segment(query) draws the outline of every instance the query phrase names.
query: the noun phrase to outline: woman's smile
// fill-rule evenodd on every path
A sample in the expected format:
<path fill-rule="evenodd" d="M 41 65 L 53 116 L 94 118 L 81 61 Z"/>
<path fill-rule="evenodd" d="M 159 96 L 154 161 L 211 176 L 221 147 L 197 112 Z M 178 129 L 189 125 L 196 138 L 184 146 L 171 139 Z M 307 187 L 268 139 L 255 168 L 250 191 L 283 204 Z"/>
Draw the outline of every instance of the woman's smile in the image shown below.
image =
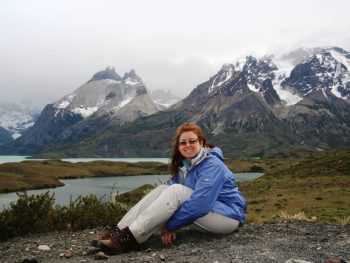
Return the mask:
<path fill-rule="evenodd" d="M 186 131 L 188 132 L 183 132 L 180 137 L 178 142 L 179 146 L 179 150 L 183 157 L 184 157 L 190 161 L 198 154 L 203 145 L 204 144 L 200 141 L 199 141 L 198 137 L 195 133 L 191 131 Z"/>

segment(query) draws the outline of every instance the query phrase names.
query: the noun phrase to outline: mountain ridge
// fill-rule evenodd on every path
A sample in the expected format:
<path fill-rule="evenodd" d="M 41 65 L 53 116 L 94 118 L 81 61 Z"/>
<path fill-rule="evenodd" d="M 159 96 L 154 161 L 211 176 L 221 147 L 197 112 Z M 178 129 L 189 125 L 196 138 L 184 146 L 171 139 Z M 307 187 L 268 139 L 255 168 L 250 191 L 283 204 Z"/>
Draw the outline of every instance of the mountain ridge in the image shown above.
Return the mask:
<path fill-rule="evenodd" d="M 122 103 L 119 94 L 103 93 L 109 97 L 116 98 L 112 107 L 106 107 L 102 110 L 95 110 L 88 119 L 91 123 L 78 129 L 86 134 L 82 136 L 73 129 L 66 129 L 67 136 L 62 140 L 52 140 L 52 146 L 44 148 L 37 152 L 46 155 L 86 156 L 90 155 L 112 157 L 160 157 L 169 156 L 171 137 L 177 127 L 185 122 L 194 122 L 201 126 L 209 139 L 217 143 L 228 155 L 261 156 L 282 151 L 289 151 L 298 149 L 321 150 L 350 147 L 350 53 L 338 47 L 327 47 L 301 50 L 276 59 L 272 56 L 265 56 L 259 59 L 250 56 L 231 64 L 224 64 L 217 74 L 195 87 L 187 97 L 168 108 L 160 111 L 150 106 L 151 110 L 143 108 L 146 114 L 139 114 L 134 118 L 114 122 L 105 113 Z M 141 81 L 134 81 L 125 94 L 147 95 L 147 90 Z M 120 90 L 126 85 L 122 79 L 109 80 L 102 86 L 107 90 L 108 85 L 119 83 Z M 151 105 L 146 98 L 144 102 L 136 103 L 140 109 L 142 104 Z M 60 103 L 70 98 L 68 94 Z M 135 75 L 134 71 L 126 75 Z M 110 67 L 107 74 L 112 74 Z M 86 84 L 97 82 L 93 81 Z"/>

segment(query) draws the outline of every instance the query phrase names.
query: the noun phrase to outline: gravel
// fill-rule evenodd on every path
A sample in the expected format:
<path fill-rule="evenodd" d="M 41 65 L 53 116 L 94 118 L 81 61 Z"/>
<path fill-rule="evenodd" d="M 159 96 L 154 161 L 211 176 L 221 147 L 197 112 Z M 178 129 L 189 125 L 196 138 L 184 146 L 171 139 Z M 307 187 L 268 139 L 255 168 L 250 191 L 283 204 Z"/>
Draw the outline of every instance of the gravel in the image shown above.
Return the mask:
<path fill-rule="evenodd" d="M 89 246 L 89 241 L 104 230 L 98 229 L 70 232 L 57 232 L 16 238 L 0 243 L 0 263 L 27 262 L 95 262 L 99 261 L 116 262 L 208 262 L 216 263 L 227 262 L 338 262 L 350 262 L 350 225 L 345 226 L 339 225 L 325 225 L 313 222 L 289 222 L 274 224 L 247 224 L 231 235 L 219 236 L 204 234 L 187 230 L 178 231 L 174 245 L 166 246 L 160 242 L 160 234 L 153 235 L 146 243 L 142 244 L 140 250 L 124 254 L 105 257 L 101 252 L 97 257 L 98 252 Z"/>

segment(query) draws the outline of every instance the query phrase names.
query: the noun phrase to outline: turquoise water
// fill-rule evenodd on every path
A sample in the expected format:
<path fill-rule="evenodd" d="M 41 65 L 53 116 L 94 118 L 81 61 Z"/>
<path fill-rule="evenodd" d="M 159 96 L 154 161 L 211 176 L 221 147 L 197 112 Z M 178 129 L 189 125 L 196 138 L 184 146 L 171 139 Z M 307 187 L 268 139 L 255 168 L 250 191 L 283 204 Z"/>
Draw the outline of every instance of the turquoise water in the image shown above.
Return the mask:
<path fill-rule="evenodd" d="M 63 161 L 66 161 L 74 163 L 79 162 L 86 162 L 102 160 L 109 161 L 113 161 L 134 162 L 157 162 L 168 163 L 169 158 L 64 158 Z M 27 159 L 28 156 L 8 156 L 0 155 L 0 165 L 1 163 L 12 162 L 20 162 L 26 160 L 45 160 L 43 159 Z"/>
<path fill-rule="evenodd" d="M 169 175 L 140 175 L 136 176 L 103 177 L 93 178 L 85 178 L 79 179 L 61 180 L 65 185 L 62 187 L 48 189 L 34 190 L 27 191 L 27 194 L 41 194 L 47 192 L 54 193 L 56 202 L 56 204 L 64 205 L 69 204 L 70 200 L 74 200 L 78 197 L 93 194 L 103 199 L 108 200 L 111 196 L 114 197 L 118 192 L 121 193 L 134 189 L 145 184 L 158 184 L 167 182 Z M 9 193 L 5 194 L 0 194 L 0 211 L 9 206 L 10 202 L 15 202 L 18 198 L 17 193 Z M 264 174 L 260 173 L 238 173 L 234 175 L 237 182 L 240 181 L 252 180 Z"/>

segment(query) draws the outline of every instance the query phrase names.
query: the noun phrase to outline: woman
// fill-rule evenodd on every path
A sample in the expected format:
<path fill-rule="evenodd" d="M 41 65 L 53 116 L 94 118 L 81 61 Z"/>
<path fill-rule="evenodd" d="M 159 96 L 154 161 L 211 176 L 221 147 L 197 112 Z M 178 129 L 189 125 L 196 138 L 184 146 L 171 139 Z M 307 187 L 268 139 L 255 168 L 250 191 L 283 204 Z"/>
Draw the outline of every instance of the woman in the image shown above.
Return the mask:
<path fill-rule="evenodd" d="M 228 234 L 236 230 L 239 226 L 244 224 L 246 208 L 246 202 L 235 183 L 232 173 L 223 162 L 223 156 L 221 150 L 206 143 L 203 133 L 197 125 L 186 123 L 178 128 L 174 140 L 170 168 L 172 177 L 168 185 L 159 185 L 142 199 L 127 213 L 113 230 L 105 234 L 98 240 L 93 241 L 92 244 L 99 247 L 108 254 L 114 254 L 124 252 L 138 248 L 139 244 L 143 243 L 159 228 L 162 232 L 162 242 L 167 245 L 172 243 L 176 238 L 176 230 L 188 225 L 192 228 L 201 231 L 217 234 Z"/>

